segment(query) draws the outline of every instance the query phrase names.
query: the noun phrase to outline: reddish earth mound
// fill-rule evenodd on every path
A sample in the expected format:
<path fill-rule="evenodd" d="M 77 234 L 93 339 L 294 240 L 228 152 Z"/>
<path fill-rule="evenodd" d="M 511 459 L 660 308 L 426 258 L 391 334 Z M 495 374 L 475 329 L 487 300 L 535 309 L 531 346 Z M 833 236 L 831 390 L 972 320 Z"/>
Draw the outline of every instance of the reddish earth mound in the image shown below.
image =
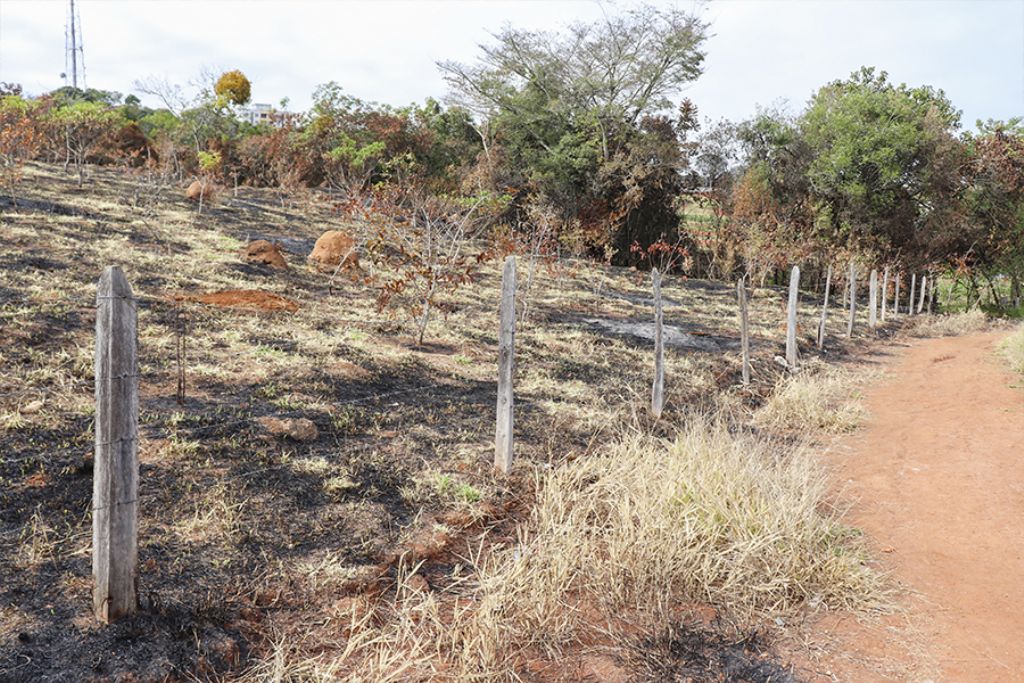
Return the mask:
<path fill-rule="evenodd" d="M 217 306 L 243 308 L 270 311 L 297 311 L 299 307 L 298 303 L 290 299 L 273 293 L 260 290 L 226 290 L 198 295 L 179 295 L 172 298 L 176 300 L 193 302 Z"/>
<path fill-rule="evenodd" d="M 272 243 L 266 240 L 256 240 L 247 245 L 242 253 L 242 257 L 246 262 L 271 266 L 269 267 L 277 269 L 287 269 L 288 265 L 285 259 L 280 246 Z"/>
<path fill-rule="evenodd" d="M 355 249 L 355 243 L 352 237 L 343 232 L 331 230 L 324 233 L 317 240 L 308 260 L 322 270 L 333 269 L 340 264 L 347 268 L 358 267 L 358 256 Z"/>
<path fill-rule="evenodd" d="M 211 201 L 215 191 L 213 184 L 199 180 L 195 180 L 190 184 L 185 193 L 186 198 L 197 203 L 201 198 L 204 201 Z"/>

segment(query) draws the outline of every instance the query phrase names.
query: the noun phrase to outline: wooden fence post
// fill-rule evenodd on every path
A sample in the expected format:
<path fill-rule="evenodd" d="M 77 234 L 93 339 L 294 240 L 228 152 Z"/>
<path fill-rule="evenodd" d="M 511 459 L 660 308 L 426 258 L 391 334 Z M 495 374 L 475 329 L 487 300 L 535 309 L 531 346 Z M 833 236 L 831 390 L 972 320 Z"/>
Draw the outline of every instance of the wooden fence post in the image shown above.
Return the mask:
<path fill-rule="evenodd" d="M 887 317 L 887 303 L 888 295 L 889 273 L 889 267 L 885 266 L 883 273 L 883 282 L 881 294 L 880 308 L 881 310 L 881 321 L 884 323 Z"/>
<path fill-rule="evenodd" d="M 826 330 L 827 313 L 832 274 L 832 266 L 830 263 L 827 268 L 824 297 L 818 330 L 817 339 L 817 346 L 819 350 L 823 349 Z"/>
<path fill-rule="evenodd" d="M 893 307 L 893 311 L 894 315 L 899 315 L 900 287 L 902 276 L 902 272 L 896 274 L 895 283 L 895 287 Z"/>
<path fill-rule="evenodd" d="M 920 314 L 923 312 L 926 292 L 928 283 L 927 275 L 922 275 L 920 291 L 919 297 L 919 301 L 917 307 L 917 313 Z"/>
<path fill-rule="evenodd" d="M 508 256 L 505 260 L 503 269 L 500 311 L 497 408 L 494 463 L 496 468 L 507 475 L 511 470 L 513 458 L 514 397 L 513 390 L 515 311 L 516 267 L 515 256 Z"/>
<path fill-rule="evenodd" d="M 849 268 L 848 288 L 849 300 L 849 316 L 847 330 L 847 337 L 851 339 L 854 326 L 856 310 L 856 271 L 854 262 L 851 260 Z"/>
<path fill-rule="evenodd" d="M 929 290 L 929 294 L 927 306 L 927 313 L 930 314 L 933 312 L 933 307 L 936 299 L 937 283 L 937 277 L 933 272 L 931 280 L 931 286 Z"/>
<path fill-rule="evenodd" d="M 873 269 L 870 274 L 869 283 L 869 325 L 871 329 L 877 329 L 877 319 L 878 275 L 877 269 Z"/>
<path fill-rule="evenodd" d="M 798 303 L 800 271 L 799 266 L 793 266 L 790 279 L 787 316 L 786 361 L 790 372 L 797 370 L 797 341 L 796 337 L 797 331 L 797 309 Z"/>
<path fill-rule="evenodd" d="M 92 510 L 93 520 L 92 557 L 94 614 L 99 621 L 107 623 L 136 612 L 137 606 L 138 455 L 138 422 L 137 311 L 132 289 L 121 268 L 112 265 L 104 270 L 97 286 L 95 368 L 95 443 Z"/>
<path fill-rule="evenodd" d="M 906 305 L 906 315 L 913 315 L 913 297 L 914 291 L 918 285 L 918 273 L 912 272 L 910 274 L 910 299 Z"/>
<path fill-rule="evenodd" d="M 742 276 L 737 283 L 737 295 L 739 304 L 742 365 L 742 382 L 744 386 L 749 385 L 751 372 L 750 361 L 749 327 L 748 320 L 748 304 L 746 290 L 746 276 Z"/>
<path fill-rule="evenodd" d="M 662 274 L 655 267 L 652 272 L 653 297 L 655 313 L 654 333 L 655 339 L 655 369 L 652 390 L 652 415 L 657 419 L 661 417 L 664 404 L 664 357 L 663 334 L 663 309 L 661 291 Z"/>

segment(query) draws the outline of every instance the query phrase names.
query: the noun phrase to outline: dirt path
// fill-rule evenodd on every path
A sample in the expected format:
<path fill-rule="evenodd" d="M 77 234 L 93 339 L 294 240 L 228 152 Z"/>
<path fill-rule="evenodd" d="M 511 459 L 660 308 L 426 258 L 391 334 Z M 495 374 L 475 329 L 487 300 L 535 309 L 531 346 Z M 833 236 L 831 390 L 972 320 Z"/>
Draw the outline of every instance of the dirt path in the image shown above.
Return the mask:
<path fill-rule="evenodd" d="M 1021 383 L 997 357 L 996 345 L 1006 333 L 987 333 L 968 336 L 915 341 L 884 361 L 887 376 L 865 394 L 870 417 L 864 427 L 832 451 L 839 475 L 856 502 L 851 521 L 863 530 L 909 598 L 904 601 L 907 613 L 845 639 L 850 678 L 840 675 L 841 665 L 828 677 L 848 680 L 1024 681 L 1024 389 L 1010 386 Z"/>

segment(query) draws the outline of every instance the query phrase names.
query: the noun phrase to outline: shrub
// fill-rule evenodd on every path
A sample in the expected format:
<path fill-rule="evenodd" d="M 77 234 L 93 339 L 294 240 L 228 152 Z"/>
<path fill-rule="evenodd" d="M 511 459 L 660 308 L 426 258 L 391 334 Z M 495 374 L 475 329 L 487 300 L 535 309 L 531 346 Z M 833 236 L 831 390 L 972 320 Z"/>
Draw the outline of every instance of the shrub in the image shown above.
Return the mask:
<path fill-rule="evenodd" d="M 20 173 L 24 161 L 32 157 L 39 145 L 39 136 L 35 116 L 36 107 L 34 103 L 15 95 L 0 97 L 0 184 L 11 190 L 20 178 Z"/>

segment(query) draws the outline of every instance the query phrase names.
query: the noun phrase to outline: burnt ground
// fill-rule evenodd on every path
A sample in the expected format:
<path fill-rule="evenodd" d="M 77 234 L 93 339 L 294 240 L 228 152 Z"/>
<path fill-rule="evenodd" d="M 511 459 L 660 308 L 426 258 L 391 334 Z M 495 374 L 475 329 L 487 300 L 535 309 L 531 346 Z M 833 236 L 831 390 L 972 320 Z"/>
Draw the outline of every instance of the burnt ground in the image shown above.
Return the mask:
<path fill-rule="evenodd" d="M 648 319 L 645 275 L 612 267 L 570 272 L 555 262 L 538 269 L 529 319 L 517 333 L 517 470 L 510 479 L 494 477 L 491 467 L 499 266 L 486 263 L 477 281 L 452 296 L 420 349 L 403 317 L 376 310 L 374 291 L 311 269 L 297 253 L 325 230 L 341 226 L 329 199 L 314 193 L 284 199 L 276 192 L 244 188 L 198 215 L 177 189 L 156 189 L 114 170 L 96 169 L 82 193 L 55 166 L 30 165 L 13 202 L 0 203 L 0 629 L 0 681 L 205 679 L 243 670 L 285 620 L 315 619 L 317 607 L 362 586 L 426 531 L 454 537 L 483 520 L 492 525 L 516 516 L 531 486 L 530 466 L 578 457 L 608 439 L 615 424 L 645 414 L 651 362 L 648 341 L 628 334 L 611 334 L 585 319 L 638 323 Z M 121 264 L 140 299 L 140 613 L 108 628 L 91 619 L 92 367 L 95 283 L 104 265 Z M 674 348 L 668 351 L 666 424 L 728 392 L 750 406 L 771 390 L 781 373 L 771 357 L 782 352 L 784 305 L 779 290 L 759 290 L 752 303 L 756 383 L 739 392 L 733 291 L 728 286 L 665 280 L 666 322 L 720 341 L 721 352 Z M 262 289 L 299 303 L 295 313 L 220 308 L 173 299 L 228 289 Z M 238 253 L 248 236 L 285 240 L 291 267 L 284 273 L 240 262 Z M 319 436 L 309 443 L 268 435 L 255 420 L 262 416 L 304 417 L 315 422 Z M 176 401 L 177 338 L 185 339 L 186 400 Z M 671 642 L 657 642 L 674 671 L 688 671 L 685 656 L 676 666 Z M 446 564 L 438 560 L 432 580 L 443 581 Z M 810 336 L 804 335 L 804 353 L 814 355 Z M 813 331 L 816 321 L 809 315 L 801 328 Z M 731 651 L 712 639 L 711 650 Z"/>
<path fill-rule="evenodd" d="M 749 683 L 796 683 L 798 679 L 790 668 L 779 663 L 770 645 L 770 639 L 764 631 L 749 628 L 745 629 L 716 620 L 708 624 L 695 619 L 668 624 L 660 633 L 639 637 L 626 646 L 626 661 L 634 672 L 632 683 L 719 683 L 726 681 Z"/>

